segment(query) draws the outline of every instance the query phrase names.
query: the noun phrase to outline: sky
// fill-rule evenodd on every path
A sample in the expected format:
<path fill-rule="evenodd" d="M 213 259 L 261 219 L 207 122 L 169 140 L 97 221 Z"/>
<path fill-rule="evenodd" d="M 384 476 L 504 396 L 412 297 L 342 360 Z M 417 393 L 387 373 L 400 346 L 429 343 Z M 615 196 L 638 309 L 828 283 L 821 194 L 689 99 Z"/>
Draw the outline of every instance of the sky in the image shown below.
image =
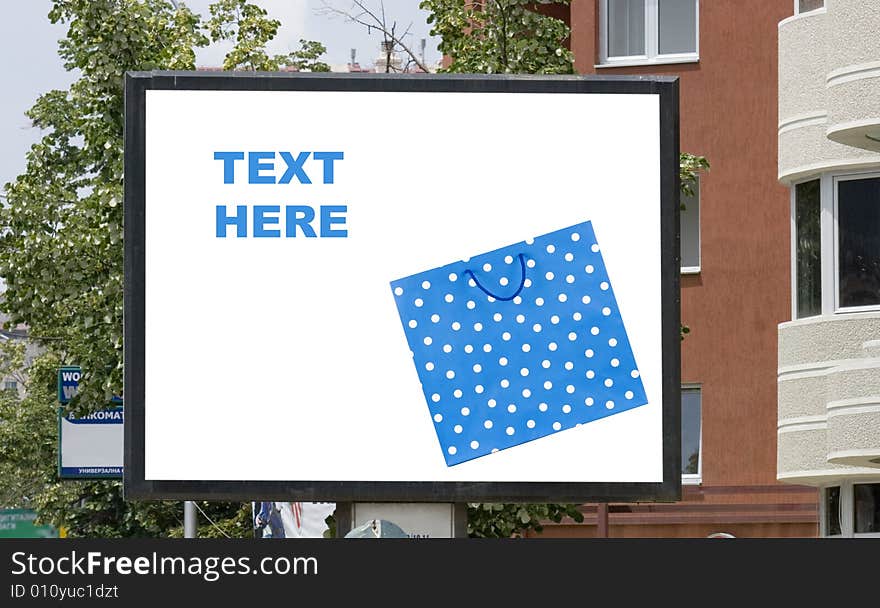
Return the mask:
<path fill-rule="evenodd" d="M 66 29 L 63 25 L 52 25 L 47 17 L 52 4 L 50 0 L 0 0 L 0 56 L 6 57 L 3 80 L 0 86 L 0 188 L 24 170 L 26 152 L 40 137 L 39 130 L 31 127 L 25 114 L 40 94 L 53 89 L 66 88 L 74 79 L 73 75 L 65 71 L 57 54 L 57 41 L 65 35 Z M 352 0 L 251 0 L 268 11 L 270 16 L 283 22 L 278 35 L 269 48 L 271 52 L 282 53 L 297 49 L 301 38 L 321 41 L 329 49 L 323 60 L 332 65 L 348 64 L 351 48 L 357 49 L 357 60 L 362 66 L 371 65 L 377 56 L 381 35 L 339 16 L 333 17 L 319 13 L 326 3 L 343 10 L 352 9 Z M 417 49 L 421 38 L 427 38 L 426 60 L 430 65 L 440 60 L 436 39 L 430 37 L 425 12 L 418 9 L 419 0 L 384 0 L 385 12 L 389 23 L 396 20 L 399 32 L 411 24 L 411 34 L 404 40 L 408 47 Z M 200 50 L 197 60 L 199 66 L 219 66 L 225 53 L 224 46 Z M 211 0 L 190 0 L 184 4 L 205 16 Z M 368 6 L 378 9 L 380 0 L 365 0 Z"/>

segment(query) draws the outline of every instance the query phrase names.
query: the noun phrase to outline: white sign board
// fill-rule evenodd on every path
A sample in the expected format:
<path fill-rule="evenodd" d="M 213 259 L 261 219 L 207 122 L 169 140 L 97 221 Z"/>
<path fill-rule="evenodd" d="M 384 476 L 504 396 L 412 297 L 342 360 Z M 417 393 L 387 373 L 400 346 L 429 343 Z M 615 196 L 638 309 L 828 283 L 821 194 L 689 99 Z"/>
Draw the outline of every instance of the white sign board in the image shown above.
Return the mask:
<path fill-rule="evenodd" d="M 123 430 L 124 416 L 122 406 L 109 409 L 96 411 L 82 417 L 66 416 L 59 415 L 59 477 L 64 478 L 122 478 L 123 456 Z"/>
<path fill-rule="evenodd" d="M 175 77 L 130 75 L 127 94 L 126 237 L 126 406 L 130 408 L 129 456 L 134 465 L 126 487 L 132 496 L 172 497 L 182 490 L 226 497 L 290 490 L 315 500 L 572 496 L 670 496 L 678 487 L 669 474 L 678 439 L 669 422 L 677 399 L 678 351 L 676 247 L 677 103 L 674 81 L 568 79 L 380 79 L 186 75 Z"/>

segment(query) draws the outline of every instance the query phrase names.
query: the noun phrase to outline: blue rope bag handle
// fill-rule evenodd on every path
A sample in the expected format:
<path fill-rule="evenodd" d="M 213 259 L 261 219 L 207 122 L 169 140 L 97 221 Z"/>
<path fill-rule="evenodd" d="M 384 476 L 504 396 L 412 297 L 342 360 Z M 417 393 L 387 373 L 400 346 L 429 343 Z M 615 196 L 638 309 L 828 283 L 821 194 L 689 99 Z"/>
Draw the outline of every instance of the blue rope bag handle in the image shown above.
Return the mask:
<path fill-rule="evenodd" d="M 491 292 L 480 284 L 473 271 L 468 269 L 463 272 L 470 277 L 481 291 L 487 295 L 499 301 L 508 301 L 512 300 L 518 296 L 524 288 L 526 277 L 526 265 L 524 255 L 522 253 L 518 254 L 521 270 L 521 280 L 519 286 L 513 294 L 508 297 L 501 296 Z"/>

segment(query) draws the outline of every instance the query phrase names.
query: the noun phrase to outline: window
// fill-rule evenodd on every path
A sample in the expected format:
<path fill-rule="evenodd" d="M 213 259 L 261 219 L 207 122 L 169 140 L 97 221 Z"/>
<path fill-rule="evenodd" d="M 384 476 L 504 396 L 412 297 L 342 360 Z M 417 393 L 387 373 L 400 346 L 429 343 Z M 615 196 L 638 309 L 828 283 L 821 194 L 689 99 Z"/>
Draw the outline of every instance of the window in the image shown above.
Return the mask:
<path fill-rule="evenodd" d="M 855 534 L 871 534 L 880 533 L 880 483 L 872 484 L 858 484 L 854 485 L 854 516 Z"/>
<path fill-rule="evenodd" d="M 683 483 L 701 483 L 701 389 L 697 387 L 686 387 L 681 389 L 681 467 Z"/>
<path fill-rule="evenodd" d="M 796 14 L 808 12 L 822 8 L 824 8 L 825 2 L 824 0 L 795 0 L 795 6 Z"/>
<path fill-rule="evenodd" d="M 825 488 L 824 493 L 825 497 L 824 502 L 824 536 L 837 536 L 841 535 L 840 507 L 840 492 L 841 488 L 837 486 Z"/>
<path fill-rule="evenodd" d="M 682 61 L 696 61 L 698 53 L 698 32 L 699 0 L 603 0 L 601 7 L 602 20 L 601 35 L 602 39 L 600 57 L 601 64 L 640 63 L 658 63 Z"/>
<path fill-rule="evenodd" d="M 4 388 L 7 390 L 17 390 L 17 381 L 13 380 L 7 380 L 5 381 L 4 382 Z"/>
<path fill-rule="evenodd" d="M 796 252 L 795 286 L 797 313 L 797 318 L 803 318 L 821 314 L 821 249 L 820 214 L 821 210 L 820 189 L 820 180 L 812 180 L 795 186 L 795 207 L 794 211 Z"/>
<path fill-rule="evenodd" d="M 680 217 L 680 235 L 681 273 L 695 273 L 700 271 L 700 225 L 699 214 L 700 208 L 699 178 L 694 186 L 694 196 L 686 196 L 682 193 Z"/>
<path fill-rule="evenodd" d="M 818 177 L 794 185 L 791 190 L 791 267 L 792 319 L 880 310 L 880 175 L 874 170 L 841 174 L 825 173 Z"/>
<path fill-rule="evenodd" d="M 859 178 L 847 177 L 836 179 L 837 260 L 838 308 L 873 306 L 880 304 L 880 177 Z"/>
<path fill-rule="evenodd" d="M 820 504 L 820 535 L 828 537 L 871 537 L 880 538 L 880 482 L 861 482 L 841 481 L 838 486 L 825 487 L 822 492 L 823 499 Z"/>

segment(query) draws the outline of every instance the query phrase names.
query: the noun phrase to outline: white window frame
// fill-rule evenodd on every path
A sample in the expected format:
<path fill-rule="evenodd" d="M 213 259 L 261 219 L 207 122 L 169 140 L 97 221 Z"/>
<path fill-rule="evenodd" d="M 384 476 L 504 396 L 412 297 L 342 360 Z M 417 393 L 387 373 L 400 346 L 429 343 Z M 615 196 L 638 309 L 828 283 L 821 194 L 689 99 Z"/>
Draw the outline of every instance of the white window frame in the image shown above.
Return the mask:
<path fill-rule="evenodd" d="M 704 425 L 702 391 L 702 385 L 698 383 L 686 383 L 681 385 L 681 391 L 698 391 L 700 394 L 700 427 L 699 450 L 698 465 L 696 474 L 688 474 L 682 473 L 681 478 L 682 485 L 700 485 L 702 482 L 703 447 L 702 442 Z"/>
<path fill-rule="evenodd" d="M 697 254 L 698 258 L 696 266 L 681 266 L 680 271 L 681 275 L 698 274 L 701 272 L 702 254 L 701 244 L 702 245 L 700 212 L 701 210 L 701 183 L 700 176 L 697 175 L 694 186 L 695 195 L 693 198 L 696 202 L 698 210 L 697 227 Z"/>
<path fill-rule="evenodd" d="M 841 480 L 829 483 L 820 487 L 819 531 L 820 537 L 833 539 L 844 538 L 880 538 L 880 532 L 872 533 L 855 533 L 855 515 L 854 486 L 865 484 L 880 484 L 880 479 L 857 479 L 855 480 Z M 826 499 L 826 490 L 832 487 L 840 487 L 839 514 L 841 535 L 828 536 L 826 517 L 827 510 Z"/>
<path fill-rule="evenodd" d="M 796 232 L 796 185 L 820 179 L 820 231 L 821 273 L 821 314 L 810 318 L 816 319 L 820 316 L 831 316 L 872 311 L 880 311 L 880 304 L 855 307 L 839 307 L 838 224 L 837 183 L 843 180 L 880 178 L 880 173 L 875 168 L 869 170 L 828 172 L 791 182 L 790 193 L 790 251 L 791 319 L 797 319 L 797 283 L 796 260 L 797 251 Z"/>
<path fill-rule="evenodd" d="M 794 15 L 800 15 L 805 14 L 816 13 L 819 11 L 825 11 L 826 9 L 824 0 L 823 2 L 823 6 L 813 9 L 809 11 L 800 11 L 800 0 L 793 0 L 794 8 Z"/>
<path fill-rule="evenodd" d="M 659 54 L 659 0 L 645 0 L 645 54 L 641 55 L 608 57 L 608 0 L 600 0 L 599 12 L 600 30 L 600 62 L 594 68 L 660 64 L 689 63 L 699 62 L 700 19 L 699 0 L 693 0 L 695 4 L 695 51 L 687 53 Z"/>

